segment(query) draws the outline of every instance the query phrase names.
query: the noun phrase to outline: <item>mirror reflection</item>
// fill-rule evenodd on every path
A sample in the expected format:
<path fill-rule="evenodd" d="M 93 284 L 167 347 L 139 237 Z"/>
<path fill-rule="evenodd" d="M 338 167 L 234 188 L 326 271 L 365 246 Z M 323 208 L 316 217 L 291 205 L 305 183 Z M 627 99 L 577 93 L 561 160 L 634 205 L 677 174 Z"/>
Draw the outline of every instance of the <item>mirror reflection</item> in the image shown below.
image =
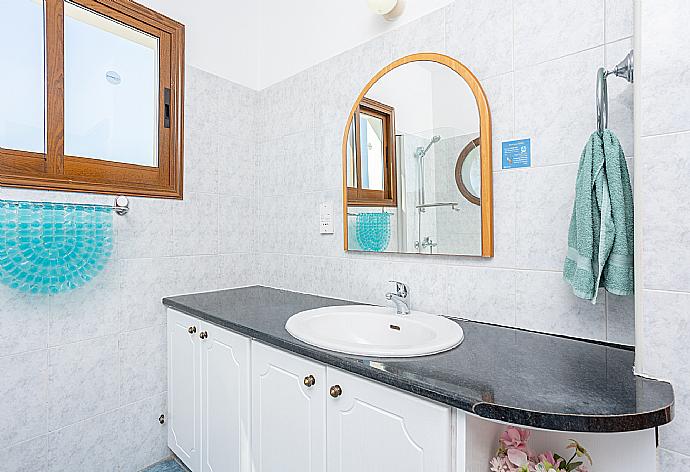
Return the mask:
<path fill-rule="evenodd" d="M 429 60 L 406 62 L 381 76 L 366 93 L 355 108 L 346 135 L 345 144 L 347 216 L 347 249 L 353 251 L 482 255 L 482 158 L 481 119 L 478 103 L 471 87 L 459 73 L 447 65 Z"/>

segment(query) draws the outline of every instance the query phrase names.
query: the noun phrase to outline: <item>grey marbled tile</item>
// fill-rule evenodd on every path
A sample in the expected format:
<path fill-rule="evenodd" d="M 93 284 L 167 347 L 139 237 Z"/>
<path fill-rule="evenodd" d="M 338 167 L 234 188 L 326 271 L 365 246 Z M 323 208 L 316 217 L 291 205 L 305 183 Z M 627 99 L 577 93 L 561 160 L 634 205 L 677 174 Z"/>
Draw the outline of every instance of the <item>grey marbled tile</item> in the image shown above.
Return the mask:
<path fill-rule="evenodd" d="M 165 262 L 171 276 L 167 293 L 187 293 L 211 291 L 219 288 L 220 267 L 219 262 L 219 256 L 186 256 L 166 259 Z"/>
<path fill-rule="evenodd" d="M 219 177 L 218 190 L 221 195 L 252 197 L 256 196 L 258 147 L 258 142 L 242 139 L 225 137 L 220 139 L 217 159 L 219 160 Z"/>
<path fill-rule="evenodd" d="M 257 121 L 259 140 L 263 141 L 296 133 L 313 127 L 314 113 L 314 105 L 316 98 L 314 91 L 314 83 L 311 69 L 308 69 L 264 89 L 259 92 L 259 108 L 264 110 Z"/>
<path fill-rule="evenodd" d="M 122 296 L 120 316 L 120 331 L 125 332 L 165 323 L 165 310 L 161 302 L 162 298 L 173 293 L 170 281 L 171 277 L 169 259 L 153 258 L 145 259 L 130 259 L 120 261 L 121 269 L 121 278 L 120 285 Z"/>
<path fill-rule="evenodd" d="M 166 329 L 165 325 L 161 325 L 121 334 L 119 344 L 119 359 L 121 376 L 120 393 L 120 405 L 125 405 L 148 398 L 166 391 L 167 371 Z"/>
<path fill-rule="evenodd" d="M 636 176 L 641 188 L 636 189 L 644 202 L 643 227 L 643 246 L 644 284 L 645 288 L 684 291 L 690 291 L 690 252 L 687 248 L 690 243 L 690 220 L 687 216 L 690 212 L 690 188 L 687 184 L 690 179 L 690 162 L 688 150 L 690 146 L 690 132 L 672 135 L 642 138 L 640 145 L 642 158 L 641 175 Z"/>
<path fill-rule="evenodd" d="M 517 172 L 516 244 L 517 266 L 525 269 L 562 270 L 568 244 L 567 237 L 574 199 L 577 170 L 577 164 L 563 166 L 553 166 L 541 168 L 533 168 Z"/>
<path fill-rule="evenodd" d="M 387 49 L 386 53 L 395 60 L 411 54 L 425 52 L 446 53 L 445 42 L 445 28 L 447 8 L 441 8 L 418 19 L 408 24 L 392 30 L 383 36 L 384 40 L 384 47 Z"/>
<path fill-rule="evenodd" d="M 529 65 L 542 62 L 602 45 L 604 41 L 604 10 L 602 0 L 563 0 L 549 8 L 540 0 L 514 0 L 515 24 L 515 57 L 516 69 Z"/>
<path fill-rule="evenodd" d="M 120 449 L 119 444 L 120 425 L 118 413 L 113 411 L 87 419 L 50 433 L 48 437 L 49 459 L 49 472 L 96 471 L 101 472 L 119 472 Z"/>
<path fill-rule="evenodd" d="M 61 346 L 49 350 L 48 418 L 49 431 L 55 430 L 113 409 L 118 406 L 120 377 L 119 373 L 117 335 Z"/>
<path fill-rule="evenodd" d="M 643 322 L 642 331 L 645 337 L 637 342 L 642 343 L 643 367 L 646 373 L 656 377 L 675 380 L 684 379 L 684 387 L 690 390 L 690 357 L 690 352 L 687 348 L 687 335 L 690 329 L 690 313 L 687 308 L 690 304 L 690 294 L 685 293 L 644 290 L 643 313 Z"/>
<path fill-rule="evenodd" d="M 178 256 L 183 255 L 205 255 L 218 253 L 218 210 L 219 202 L 218 195 L 214 194 L 197 193 L 187 192 L 185 196 L 185 200 L 173 202 L 173 254 Z"/>
<path fill-rule="evenodd" d="M 0 452 L 3 458 L 3 470 L 6 472 L 39 472 L 48 470 L 48 440 L 46 434 L 26 441 L 7 448 Z"/>
<path fill-rule="evenodd" d="M 605 0 L 605 38 L 606 42 L 611 42 L 632 36 L 634 28 L 634 0 Z"/>
<path fill-rule="evenodd" d="M 153 397 L 123 407 L 118 410 L 120 425 L 120 445 L 119 464 L 121 472 L 136 472 L 169 456 L 170 452 L 167 446 L 167 427 L 159 423 L 159 415 L 167 413 L 166 394 L 162 393 Z"/>
<path fill-rule="evenodd" d="M 34 437 L 47 433 L 46 410 L 46 405 L 48 398 L 48 359 L 47 350 L 41 350 L 0 358 L 0 399 L 0 449 L 22 442 Z"/>
<path fill-rule="evenodd" d="M 269 286 L 270 287 L 282 288 L 286 278 L 286 272 L 285 270 L 286 264 L 285 260 L 286 256 L 276 253 L 264 253 L 256 255 L 256 271 L 260 277 L 260 284 Z"/>
<path fill-rule="evenodd" d="M 351 292 L 351 282 L 349 278 L 349 260 L 344 257 L 316 257 L 312 262 L 312 293 L 319 295 L 343 299 L 349 299 Z"/>
<path fill-rule="evenodd" d="M 657 470 L 665 472 L 684 472 L 690 469 L 690 456 L 681 454 L 661 447 L 657 449 Z"/>
<path fill-rule="evenodd" d="M 250 253 L 257 249 L 256 240 L 256 222 L 257 218 L 256 203 L 254 199 L 240 197 L 220 196 L 219 215 L 219 251 L 221 254 L 242 253 Z"/>
<path fill-rule="evenodd" d="M 116 260 L 110 260 L 104 271 L 99 274 L 86 285 L 76 290 L 52 296 L 50 300 L 50 325 L 49 346 L 56 346 L 112 334 L 118 333 L 120 326 L 119 318 L 121 298 L 120 290 L 119 265 Z"/>
<path fill-rule="evenodd" d="M 619 296 L 606 292 L 607 323 L 607 341 L 622 344 L 635 345 L 635 303 L 634 296 Z"/>
<path fill-rule="evenodd" d="M 596 71 L 604 61 L 604 48 L 600 47 L 516 71 L 515 76 L 515 133 L 517 137 L 530 137 L 532 145 L 532 166 L 579 162 L 582 150 L 592 132 L 596 131 L 596 116 L 593 97 Z"/>
<path fill-rule="evenodd" d="M 337 121 L 330 123 L 326 123 L 322 126 L 315 129 L 314 164 L 314 190 L 326 190 L 333 189 L 342 191 L 343 182 L 342 165 L 342 146 L 345 130 L 345 126 L 344 122 Z"/>
<path fill-rule="evenodd" d="M 578 298 L 573 294 L 570 286 L 564 281 L 560 272 L 521 271 L 517 273 L 516 294 L 516 321 L 518 327 L 545 333 L 560 334 L 587 339 L 606 340 L 606 320 L 604 295 L 602 290 L 599 295 L 598 303 L 594 305 L 589 301 Z"/>
<path fill-rule="evenodd" d="M 672 422 L 664 426 L 659 429 L 659 442 L 660 446 L 686 455 L 690 455 L 690 428 L 687 427 L 690 423 L 690 381 L 687 377 L 683 377 L 679 375 L 674 375 L 668 379 L 673 384 L 675 398 L 674 409 L 674 418 Z"/>
<path fill-rule="evenodd" d="M 516 271 L 488 268 L 478 268 L 459 266 L 449 268 L 447 279 L 448 314 L 468 319 L 507 326 L 514 326 L 516 315 Z"/>
<path fill-rule="evenodd" d="M 189 124 L 185 127 L 184 158 L 184 187 L 186 191 L 196 192 L 217 193 L 218 188 L 219 158 L 219 143 L 222 138 L 218 134 L 216 129 L 210 129 L 205 121 L 197 125 L 191 119 Z"/>
<path fill-rule="evenodd" d="M 258 255 L 237 253 L 237 254 L 220 255 L 220 275 L 219 288 L 232 288 L 258 284 L 262 282 L 261 274 L 256 262 Z"/>
<path fill-rule="evenodd" d="M 119 247 L 118 256 L 122 258 L 153 257 L 168 256 L 172 254 L 172 237 L 173 233 L 172 210 L 172 202 L 168 200 L 145 198 L 130 198 L 130 205 L 131 211 L 125 217 L 115 217 L 115 224 L 119 241 Z"/>
<path fill-rule="evenodd" d="M 643 136 L 690 130 L 690 127 L 690 61 L 687 60 L 687 52 L 690 48 L 690 37 L 687 33 L 687 26 L 690 22 L 690 11 L 685 0 L 659 0 L 641 2 L 641 29 L 644 33 L 641 40 L 641 51 L 645 59 L 636 72 L 635 79 L 640 88 L 641 114 L 641 132 Z"/>
<path fill-rule="evenodd" d="M 360 302 L 382 305 L 386 304 L 385 293 L 391 291 L 391 285 L 387 280 L 394 280 L 394 276 L 396 272 L 393 262 L 388 258 L 383 258 L 379 256 L 372 256 L 368 254 L 360 255 L 358 254 L 354 257 L 350 256 L 350 262 L 348 266 L 351 289 L 352 300 Z M 417 294 L 415 291 L 410 294 L 410 300 L 414 303 L 414 298 Z M 404 279 L 399 281 L 407 283 Z"/>
<path fill-rule="evenodd" d="M 45 296 L 24 294 L 3 285 L 0 289 L 0 356 L 2 356 L 39 349 L 47 347 L 49 319 L 49 297 Z"/>
<path fill-rule="evenodd" d="M 456 0 L 447 8 L 446 31 L 446 47 L 449 55 L 457 59 L 469 68 L 476 75 L 481 78 L 502 74 L 513 70 L 513 9 L 512 0 L 496 0 L 489 2 L 478 2 L 471 0 Z"/>

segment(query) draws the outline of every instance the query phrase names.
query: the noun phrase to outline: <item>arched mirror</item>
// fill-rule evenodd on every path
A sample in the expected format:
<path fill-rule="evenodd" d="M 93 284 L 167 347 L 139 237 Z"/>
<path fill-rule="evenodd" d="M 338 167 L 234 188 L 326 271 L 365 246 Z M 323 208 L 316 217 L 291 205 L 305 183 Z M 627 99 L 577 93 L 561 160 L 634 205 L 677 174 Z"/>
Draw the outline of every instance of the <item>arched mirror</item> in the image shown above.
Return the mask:
<path fill-rule="evenodd" d="M 345 249 L 352 251 L 461 255 L 493 257 L 493 229 L 491 171 L 491 124 L 488 102 L 478 79 L 459 61 L 441 54 L 423 53 L 405 57 L 394 62 L 375 75 L 356 99 L 349 117 L 343 139 L 343 166 Z"/>

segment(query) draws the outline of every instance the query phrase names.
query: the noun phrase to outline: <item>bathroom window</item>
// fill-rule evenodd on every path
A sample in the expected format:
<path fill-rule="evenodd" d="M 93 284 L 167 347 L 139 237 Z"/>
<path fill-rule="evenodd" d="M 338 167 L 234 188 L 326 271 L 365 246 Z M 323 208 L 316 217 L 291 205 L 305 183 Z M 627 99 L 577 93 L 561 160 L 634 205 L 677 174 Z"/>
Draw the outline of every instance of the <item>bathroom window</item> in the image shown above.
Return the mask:
<path fill-rule="evenodd" d="M 349 205 L 370 206 L 383 206 L 392 207 L 397 206 L 396 187 L 397 181 L 395 155 L 395 139 L 394 108 L 370 99 L 364 98 L 355 112 L 352 124 L 350 128 L 347 145 L 347 199 Z"/>
<path fill-rule="evenodd" d="M 137 3 L 126 0 L 0 0 L 0 62 L 6 65 L 0 78 L 0 174 L 0 185 L 34 188 L 175 198 L 182 197 L 184 26 Z"/>

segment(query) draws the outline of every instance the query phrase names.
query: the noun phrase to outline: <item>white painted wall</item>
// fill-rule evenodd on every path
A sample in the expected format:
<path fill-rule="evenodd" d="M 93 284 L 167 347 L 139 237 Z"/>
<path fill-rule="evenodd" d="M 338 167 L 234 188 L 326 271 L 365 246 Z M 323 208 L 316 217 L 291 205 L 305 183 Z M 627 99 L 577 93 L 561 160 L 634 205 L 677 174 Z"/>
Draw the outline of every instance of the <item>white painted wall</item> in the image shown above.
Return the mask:
<path fill-rule="evenodd" d="M 183 0 L 140 0 L 141 3 L 184 24 L 186 36 L 186 63 L 190 65 L 251 88 L 258 89 L 260 85 L 259 78 L 259 46 L 260 42 L 259 15 L 260 1 L 222 0 L 205 0 L 197 2 L 191 2 Z"/>
<path fill-rule="evenodd" d="M 453 0 L 406 0 L 406 10 L 395 22 L 389 22 L 371 12 L 368 8 L 366 0 L 302 0 L 298 2 L 288 2 L 284 0 L 261 0 L 261 37 L 259 70 L 260 88 L 266 87 L 361 44 L 381 34 L 406 24 L 453 2 Z"/>

